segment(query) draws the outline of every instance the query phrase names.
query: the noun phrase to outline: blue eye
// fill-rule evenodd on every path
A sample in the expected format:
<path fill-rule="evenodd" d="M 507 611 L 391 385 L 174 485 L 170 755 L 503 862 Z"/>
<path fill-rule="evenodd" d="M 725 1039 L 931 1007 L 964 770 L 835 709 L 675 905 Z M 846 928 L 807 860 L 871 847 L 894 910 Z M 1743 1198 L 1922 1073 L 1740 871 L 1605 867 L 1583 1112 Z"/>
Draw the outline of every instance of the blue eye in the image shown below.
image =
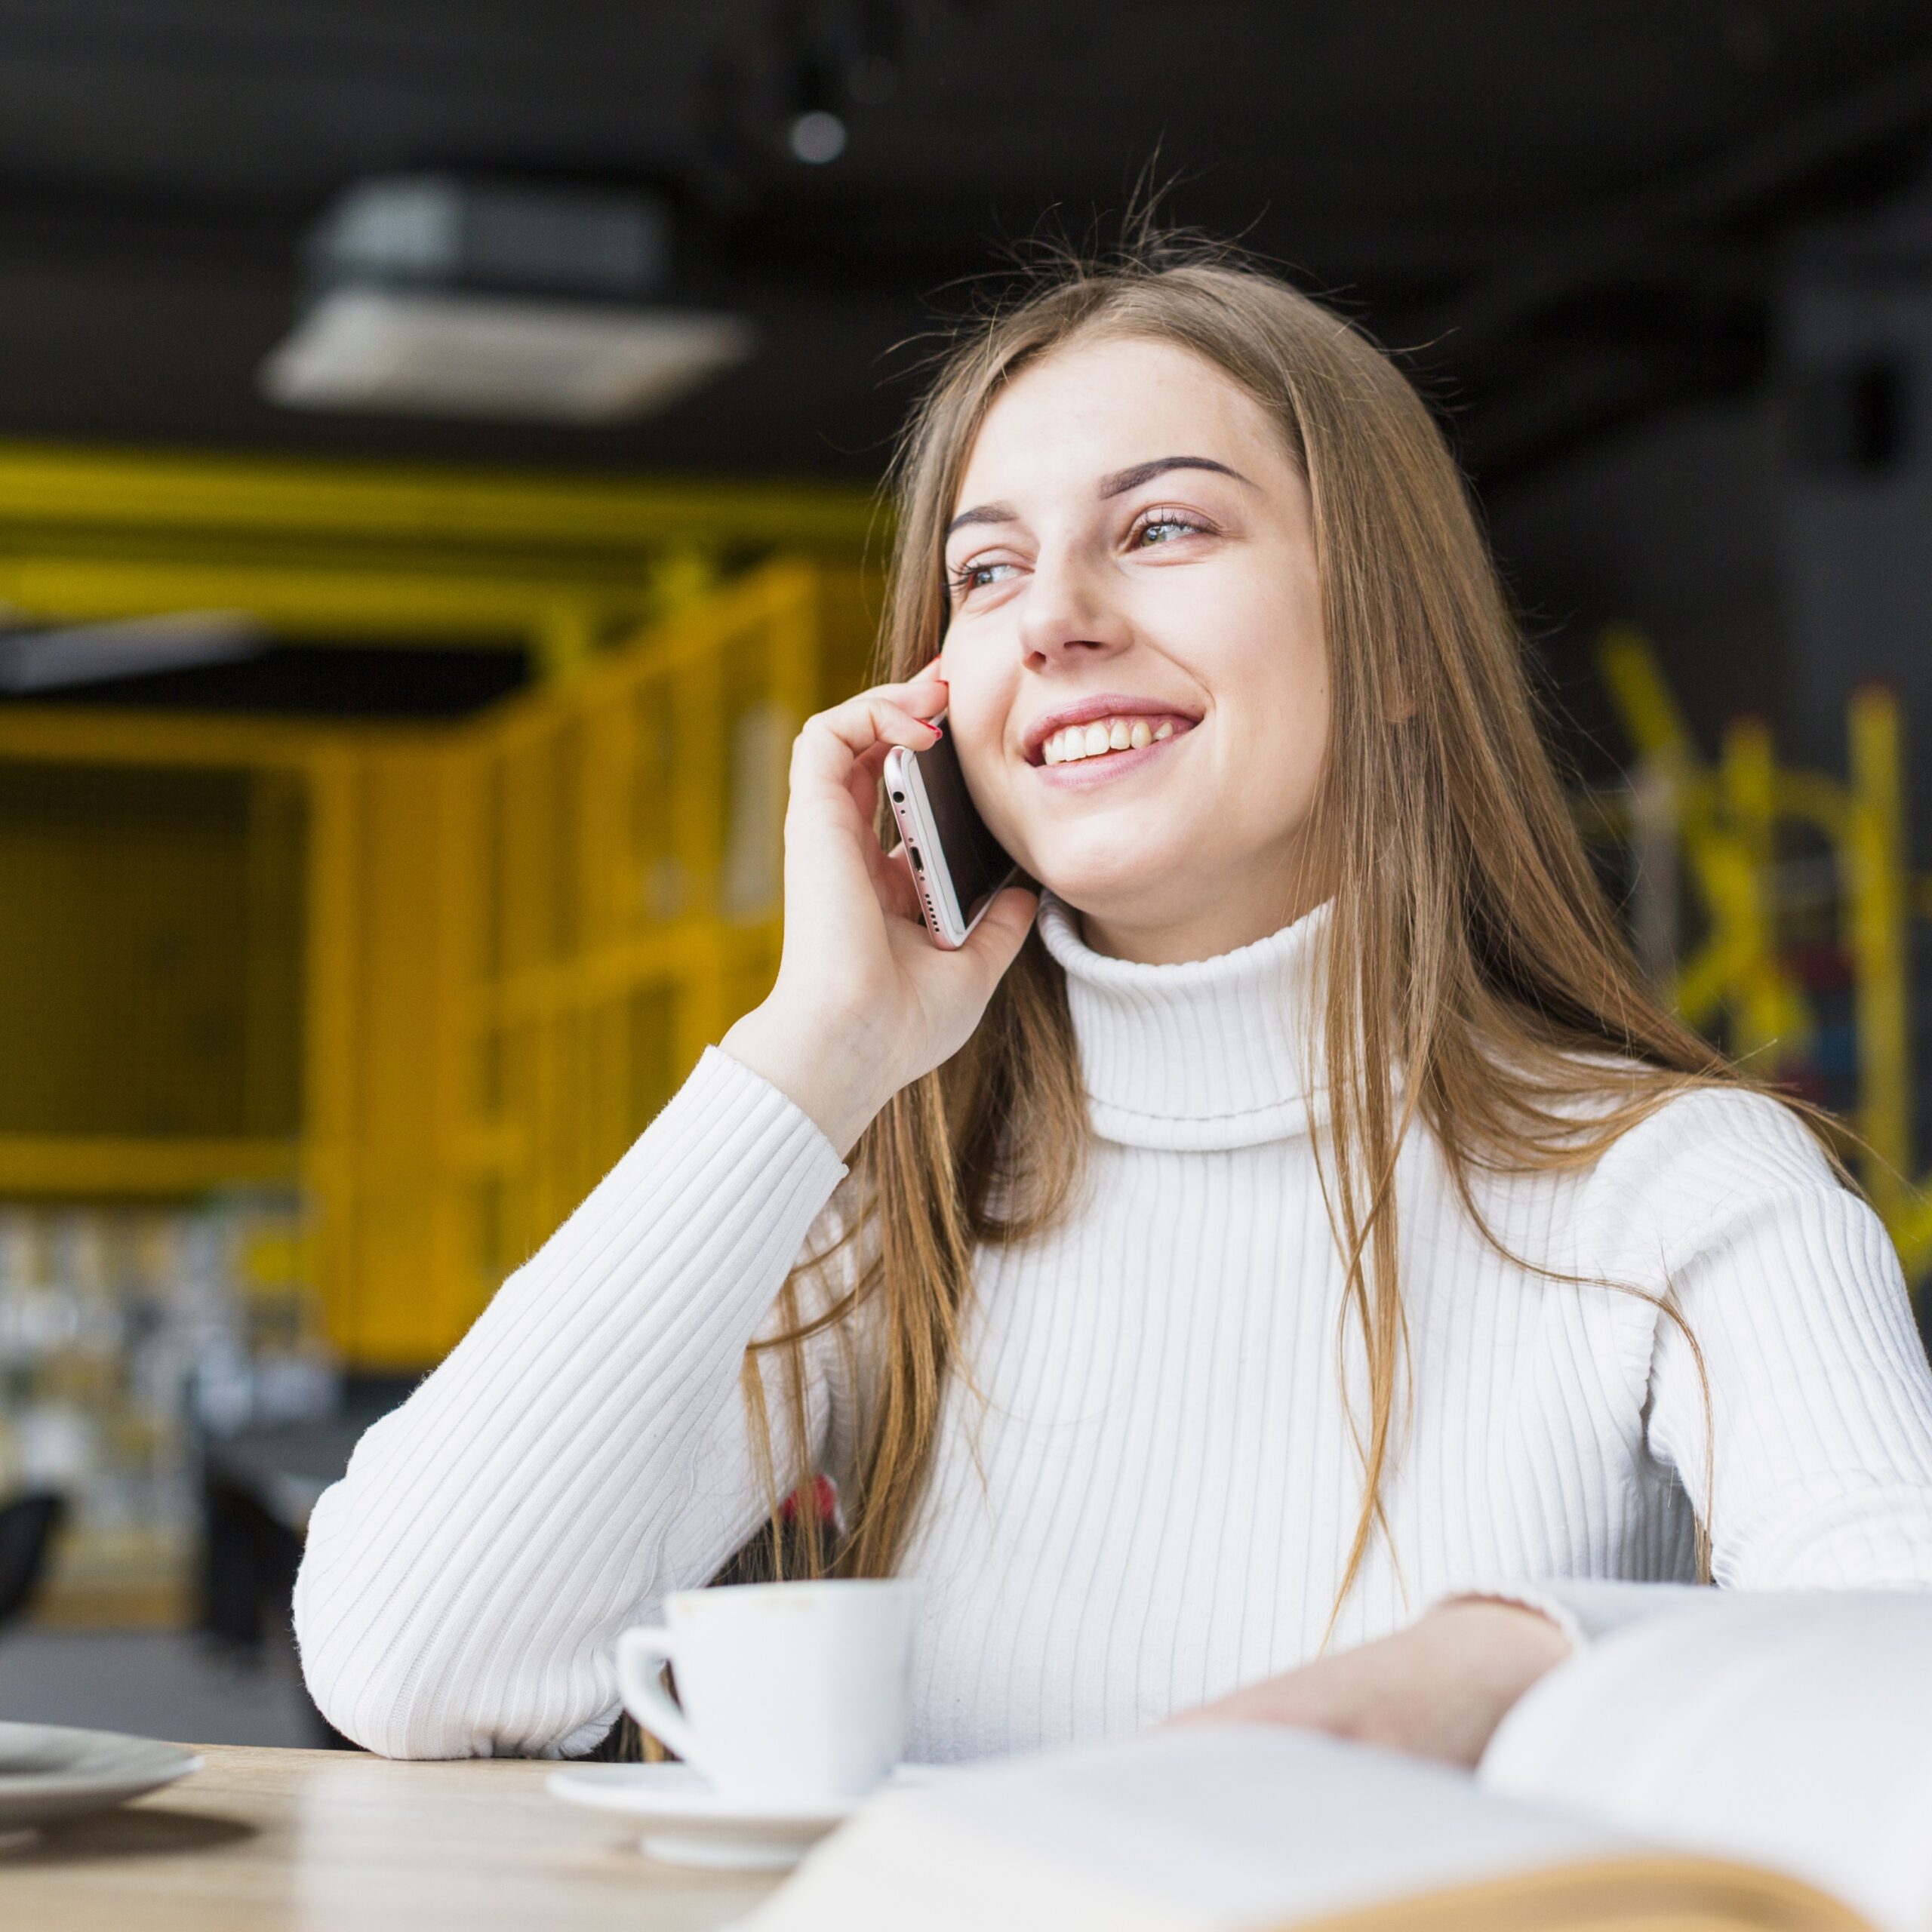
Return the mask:
<path fill-rule="evenodd" d="M 1171 543 L 1180 536 L 1198 532 L 1202 526 L 1186 519 L 1170 515 L 1162 515 L 1139 525 L 1134 533 L 1135 541 L 1143 547 L 1150 547 L 1152 544 Z"/>
<path fill-rule="evenodd" d="M 1007 561 L 965 565 L 951 574 L 950 579 L 955 593 L 962 595 L 998 580 L 997 573 L 1014 571 L 1017 567 Z"/>

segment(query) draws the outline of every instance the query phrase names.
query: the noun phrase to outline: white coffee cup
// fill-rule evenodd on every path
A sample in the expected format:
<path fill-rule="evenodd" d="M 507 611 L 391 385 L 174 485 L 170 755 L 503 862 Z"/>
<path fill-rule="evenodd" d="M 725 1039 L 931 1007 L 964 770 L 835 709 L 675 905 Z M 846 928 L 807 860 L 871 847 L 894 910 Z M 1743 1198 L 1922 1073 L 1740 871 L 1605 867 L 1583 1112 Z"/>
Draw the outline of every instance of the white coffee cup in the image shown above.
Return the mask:
<path fill-rule="evenodd" d="M 826 1580 L 727 1586 L 675 1593 L 665 1600 L 666 1626 L 632 1628 L 620 1636 L 616 1657 L 622 1701 L 638 1721 L 736 1802 L 804 1806 L 860 1796 L 883 1779 L 903 1754 L 909 1727 L 912 1648 L 919 1597 L 916 1581 L 894 1579 Z M 666 1662 L 674 1669 L 678 1700 L 674 1703 L 660 1680 Z"/>

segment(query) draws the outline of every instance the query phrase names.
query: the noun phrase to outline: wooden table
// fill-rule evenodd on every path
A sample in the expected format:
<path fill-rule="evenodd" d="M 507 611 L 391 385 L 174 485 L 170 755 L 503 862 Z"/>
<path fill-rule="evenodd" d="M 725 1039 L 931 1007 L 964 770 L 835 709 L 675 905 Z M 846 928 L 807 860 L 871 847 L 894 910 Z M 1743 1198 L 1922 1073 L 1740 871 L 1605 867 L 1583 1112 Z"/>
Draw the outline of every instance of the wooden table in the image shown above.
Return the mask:
<path fill-rule="evenodd" d="M 430 1932 L 440 1928 L 648 1931 L 722 1927 L 748 1910 L 777 1883 L 773 1875 L 709 1872 L 658 1864 L 644 1857 L 623 1819 L 563 1804 L 543 1788 L 555 1764 L 517 1760 L 402 1764 L 346 1752 L 207 1747 L 202 1771 L 128 1807 L 58 1826 L 0 1852 L 0 1926 L 55 1932 Z"/>

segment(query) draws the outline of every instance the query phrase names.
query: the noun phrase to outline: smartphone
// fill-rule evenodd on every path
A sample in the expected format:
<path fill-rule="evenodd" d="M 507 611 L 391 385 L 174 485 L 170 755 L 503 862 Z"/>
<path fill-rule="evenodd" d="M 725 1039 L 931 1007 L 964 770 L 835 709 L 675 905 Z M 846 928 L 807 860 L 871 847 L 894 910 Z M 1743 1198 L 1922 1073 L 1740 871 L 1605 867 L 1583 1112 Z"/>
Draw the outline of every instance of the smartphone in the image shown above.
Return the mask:
<path fill-rule="evenodd" d="M 926 924 L 935 943 L 951 949 L 961 946 L 1000 889 L 1014 877 L 1018 866 L 990 832 L 974 805 L 950 735 L 943 734 L 930 749 L 916 752 L 895 746 L 883 768 L 889 801 L 917 885 Z"/>

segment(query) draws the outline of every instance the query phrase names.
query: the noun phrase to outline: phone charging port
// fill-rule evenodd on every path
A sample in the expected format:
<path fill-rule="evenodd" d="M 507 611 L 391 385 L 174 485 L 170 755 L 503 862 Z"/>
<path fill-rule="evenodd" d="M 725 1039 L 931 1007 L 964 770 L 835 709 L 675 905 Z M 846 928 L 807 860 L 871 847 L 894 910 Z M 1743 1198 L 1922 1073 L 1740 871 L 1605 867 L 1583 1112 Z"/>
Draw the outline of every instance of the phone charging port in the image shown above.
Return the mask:
<path fill-rule="evenodd" d="M 918 848 L 909 847 L 908 850 L 912 866 L 915 873 L 923 873 L 923 864 Z"/>

